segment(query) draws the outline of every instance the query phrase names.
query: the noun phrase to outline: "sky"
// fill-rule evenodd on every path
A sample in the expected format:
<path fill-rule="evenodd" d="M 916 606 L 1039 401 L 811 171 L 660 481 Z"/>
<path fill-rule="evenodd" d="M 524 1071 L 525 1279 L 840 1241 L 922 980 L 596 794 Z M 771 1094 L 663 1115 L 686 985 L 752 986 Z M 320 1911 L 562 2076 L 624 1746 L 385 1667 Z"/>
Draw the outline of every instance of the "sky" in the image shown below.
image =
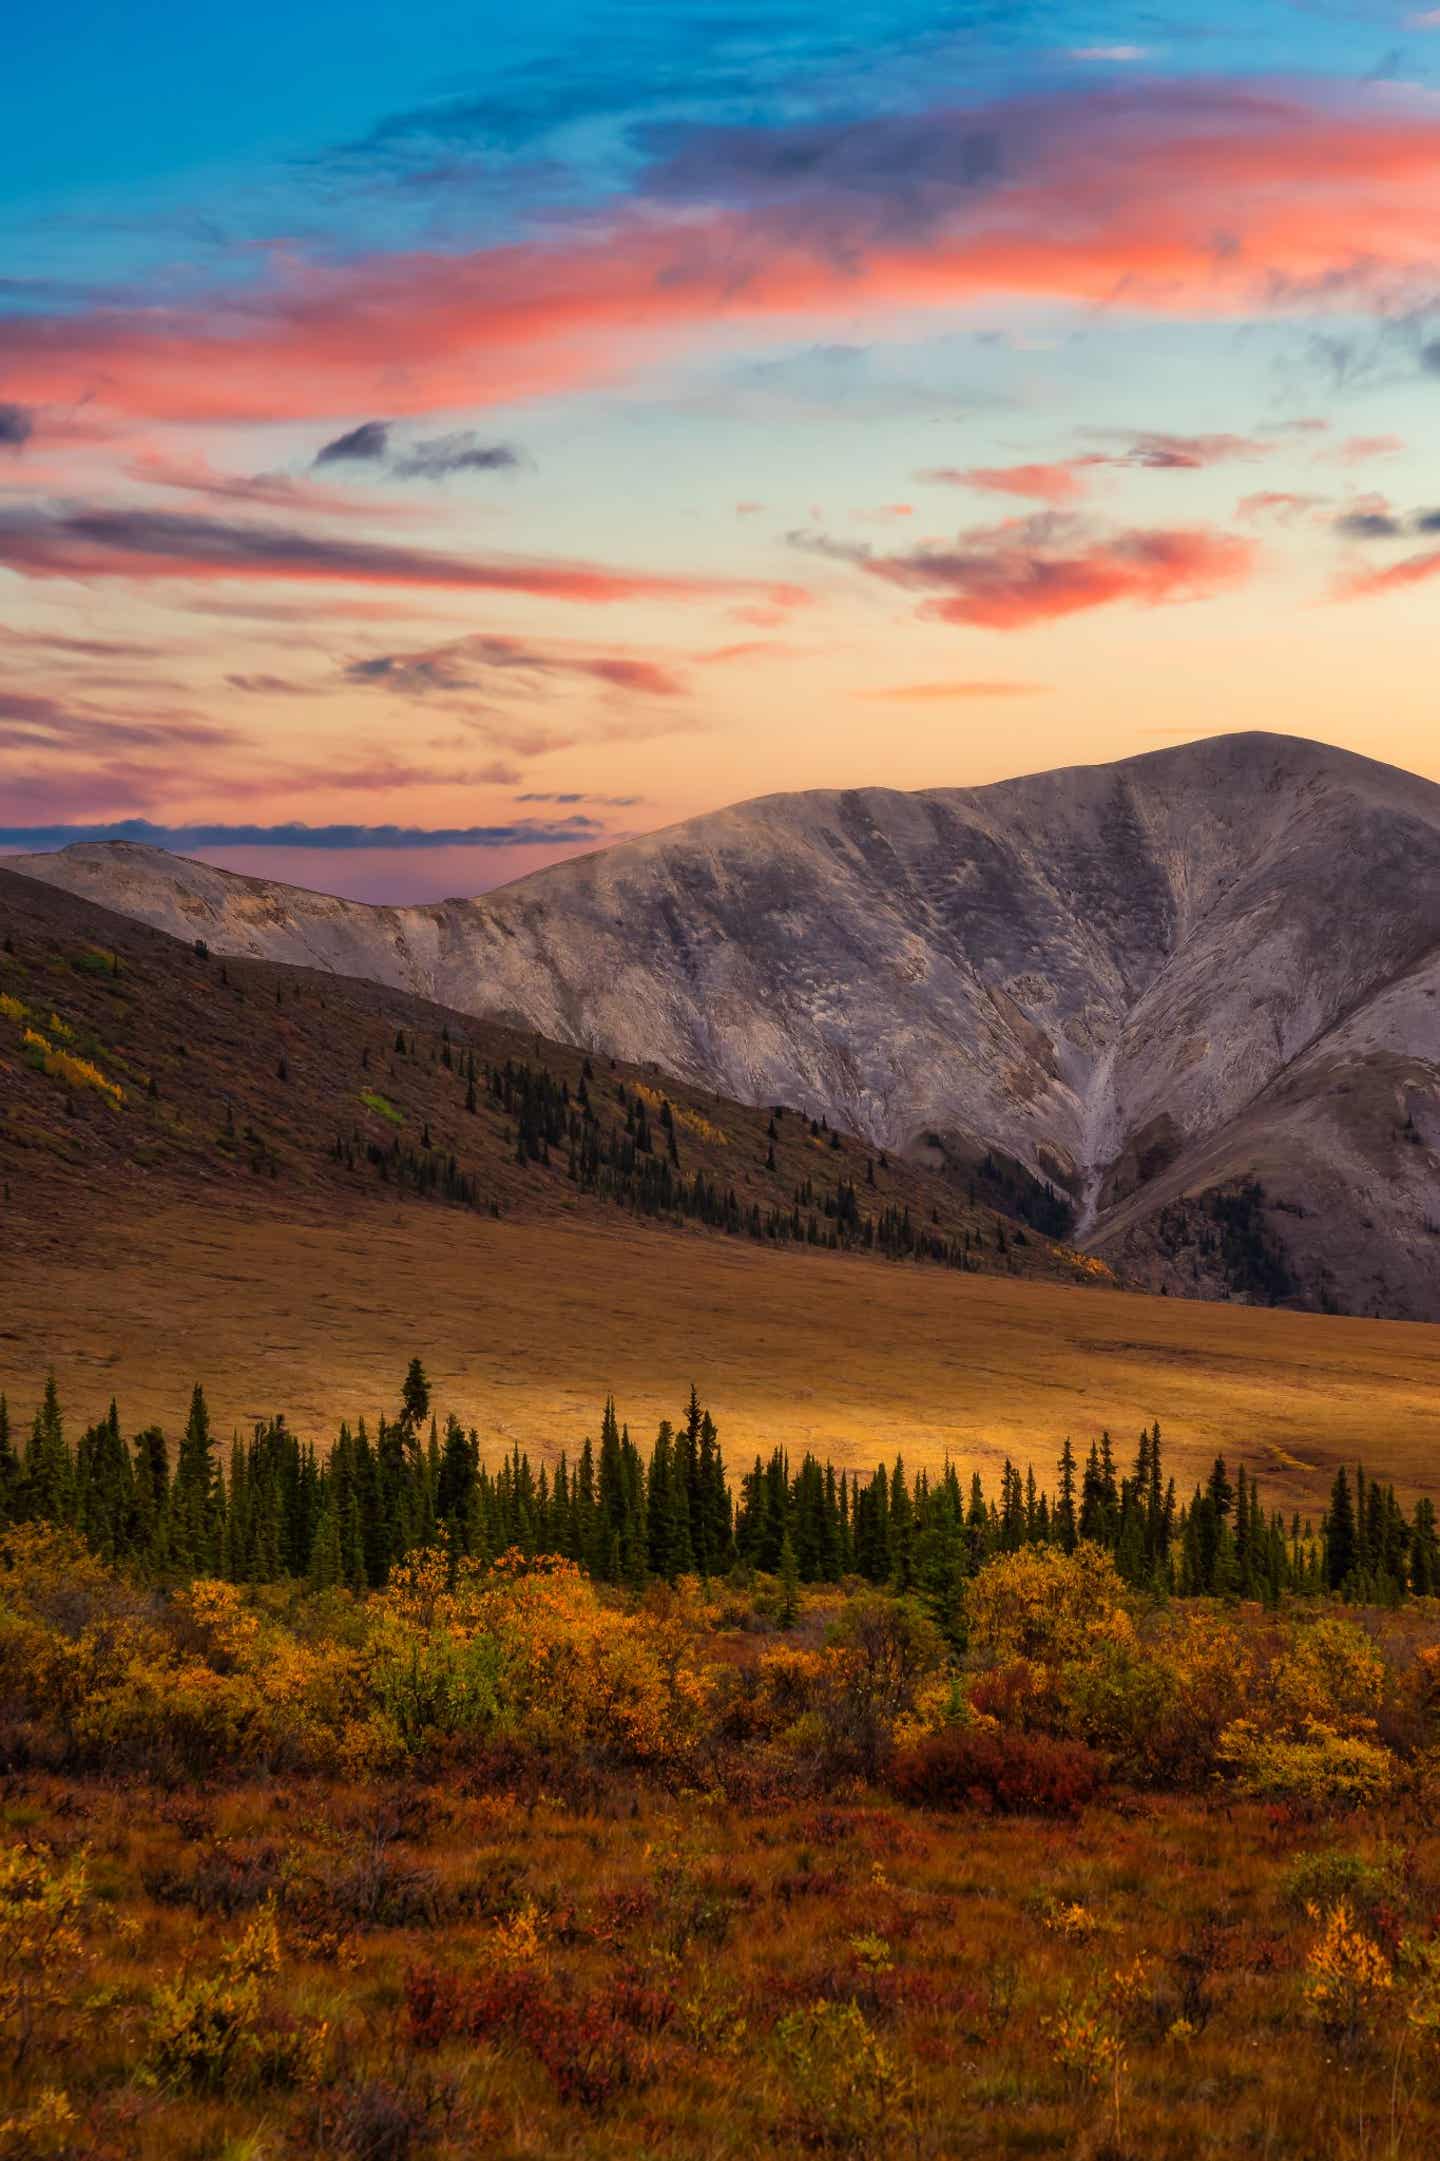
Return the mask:
<path fill-rule="evenodd" d="M 565 856 L 777 789 L 965 786 L 1256 726 L 1315 737 L 1440 778 L 1433 635 L 1440 588 L 1440 10 L 1373 0 L 1219 0 L 1205 8 L 1096 1 L 535 0 L 515 11 L 442 0 L 254 0 L 247 10 L 175 9 L 169 0 L 54 0 L 9 22 L 0 160 L 0 851 L 127 835 L 247 871 L 375 900 L 478 892 Z"/>

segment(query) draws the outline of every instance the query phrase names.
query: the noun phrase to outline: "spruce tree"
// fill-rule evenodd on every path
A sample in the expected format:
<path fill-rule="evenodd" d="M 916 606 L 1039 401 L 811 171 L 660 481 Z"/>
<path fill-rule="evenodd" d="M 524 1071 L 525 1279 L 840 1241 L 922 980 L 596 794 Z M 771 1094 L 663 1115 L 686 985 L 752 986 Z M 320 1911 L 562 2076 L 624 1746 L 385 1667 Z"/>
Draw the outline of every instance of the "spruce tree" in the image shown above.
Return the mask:
<path fill-rule="evenodd" d="M 1342 1592 L 1355 1567 L 1357 1558 L 1356 1525 L 1350 1485 L 1346 1470 L 1343 1464 L 1337 1472 L 1331 1491 L 1330 1505 L 1324 1528 L 1325 1560 L 1325 1582 L 1332 1592 Z"/>
<path fill-rule="evenodd" d="M 170 1499 L 167 1530 L 168 1559 L 178 1573 L 200 1575 L 215 1573 L 220 1568 L 223 1555 L 224 1500 L 203 1388 L 195 1384 L 186 1426 L 180 1445 Z"/>

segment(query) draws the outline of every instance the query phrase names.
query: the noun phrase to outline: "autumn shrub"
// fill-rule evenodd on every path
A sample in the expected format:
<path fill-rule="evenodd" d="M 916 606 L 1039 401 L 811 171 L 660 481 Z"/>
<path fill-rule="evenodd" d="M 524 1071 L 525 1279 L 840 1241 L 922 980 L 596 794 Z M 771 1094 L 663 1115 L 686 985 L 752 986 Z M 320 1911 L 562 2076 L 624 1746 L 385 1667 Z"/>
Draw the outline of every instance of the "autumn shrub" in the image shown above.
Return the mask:
<path fill-rule="evenodd" d="M 1204 1609 L 1165 1617 L 1150 1628 L 1145 1640 L 1101 1636 L 1082 1657 L 1066 1661 L 1055 1676 L 1055 1724 L 1104 1753 L 1116 1777 L 1141 1786 L 1197 1786 L 1209 1780 L 1221 1762 L 1221 1738 L 1226 1728 L 1242 1716 L 1253 1697 L 1253 1656 L 1240 1631 L 1226 1618 Z"/>
<path fill-rule="evenodd" d="M 873 1780 L 890 1753 L 899 1722 L 914 1710 L 919 1683 L 942 1664 L 946 1649 L 938 1629 L 915 1601 L 866 1591 L 847 1601 L 826 1642 L 819 1710 L 827 1757 L 838 1768 L 854 1768 Z"/>
<path fill-rule="evenodd" d="M 491 1569 L 465 1561 L 453 1572 L 439 1553 L 423 1553 L 398 1569 L 379 1598 L 370 1643 L 370 1683 L 379 1711 L 390 1721 L 406 1754 L 454 1756 L 499 1740 L 520 1739 L 528 1752 L 562 1764 L 578 1755 L 600 1761 L 659 1764 L 682 1760 L 697 1731 L 706 1682 L 689 1658 L 670 1655 L 654 1622 L 604 1603 L 577 1566 L 561 1560 L 532 1565 L 508 1555 Z"/>
<path fill-rule="evenodd" d="M 654 2056 L 648 2044 L 609 2002 L 595 1996 L 582 2002 L 532 2006 L 520 2021 L 520 2034 L 549 2075 L 559 2101 L 599 2112 L 627 2091 L 645 2085 L 655 2073 Z"/>
<path fill-rule="evenodd" d="M 200 1916 L 216 1915 L 225 1919 L 275 1900 L 282 1886 L 282 1863 L 278 1848 L 269 1841 L 255 1848 L 244 1848 L 228 1842 L 210 1841 L 187 1869 L 168 1863 L 152 1863 L 142 1869 L 142 1882 L 147 1895 L 161 1905 L 187 1906 Z"/>
<path fill-rule="evenodd" d="M 1396 1768 L 1392 1755 L 1378 1743 L 1311 1721 L 1301 1736 L 1267 1733 L 1243 1719 L 1225 1730 L 1219 1751 L 1241 1790 L 1256 1797 L 1283 1801 L 1302 1811 L 1316 1813 L 1374 1806 L 1394 1787 Z"/>
<path fill-rule="evenodd" d="M 0 1850 L 0 2042 L 16 2065 L 29 2054 L 41 2022 L 57 2019 L 73 2004 L 75 1987 L 89 1959 L 83 1926 L 93 1905 L 84 1854 L 60 1861 L 46 1848 Z"/>
<path fill-rule="evenodd" d="M 228 1771 L 329 1769 L 343 1761 L 346 1724 L 359 1716 L 363 1684 L 359 1654 L 350 1644 L 307 1643 L 255 1611 L 246 1593 L 229 1583 L 198 1580 L 165 1601 L 106 1570 L 73 1536 L 21 1525 L 4 1533 L 0 1550 L 0 1736 L 12 1757 L 73 1769 L 99 1768 L 147 1773 L 176 1785 Z"/>
<path fill-rule="evenodd" d="M 1369 1919 L 1382 1909 L 1400 1902 L 1404 1889 L 1402 1873 L 1394 1854 L 1386 1850 L 1374 1857 L 1330 1848 L 1297 1855 L 1287 1868 L 1278 1887 L 1282 1902 L 1296 1912 L 1332 1910 L 1343 1903 L 1349 1911 Z"/>
<path fill-rule="evenodd" d="M 210 1971 L 178 1977 L 155 1991 L 144 2071 L 151 2083 L 164 2089 L 231 2095 L 292 2086 L 316 2077 L 325 2040 L 325 2027 L 275 2013 L 267 2007 L 265 1985 L 277 1975 L 281 1956 L 274 1908 L 266 1908 L 237 1941 L 221 1949 Z"/>
<path fill-rule="evenodd" d="M 24 2107 L 0 2117 L 0 2153 L 9 2161 L 82 2161 L 86 2154 L 85 2131 L 67 2094 L 59 2088 L 46 2087 Z"/>
<path fill-rule="evenodd" d="M 1311 1908 L 1318 1932 L 1307 1956 L 1304 1989 L 1308 2009 L 1332 2047 L 1350 2055 L 1371 2041 L 1380 2011 L 1388 2004 L 1395 1982 L 1391 1962 L 1378 1944 L 1356 1922 L 1349 1906 L 1343 1899 L 1327 1913 Z"/>
<path fill-rule="evenodd" d="M 897 1796 L 916 1805 L 945 1810 L 977 1809 L 987 1812 L 1073 1818 L 1094 1798 L 1102 1782 L 1102 1760 L 1083 1743 L 1040 1734 L 1014 1732 L 979 1723 L 946 1728 L 925 1738 L 895 1758 L 888 1780 Z"/>
<path fill-rule="evenodd" d="M 1192 1766 L 1193 1744 L 1182 1714 L 1183 1693 L 1179 1675 L 1171 1662 L 1128 1643 L 1099 1645 L 1088 1659 L 1071 1661 L 1063 1668 L 1056 1691 L 1064 1724 L 1091 1746 L 1103 1752 L 1116 1776 L 1130 1783 L 1149 1786 L 1176 1783 Z"/>
<path fill-rule="evenodd" d="M 1042 2021 L 1058 2067 L 1076 2084 L 1107 2095 L 1110 2108 L 1113 2150 L 1123 2151 L 1122 2118 L 1129 2085 L 1132 2046 L 1148 2015 L 1152 1985 L 1150 1962 L 1142 1957 L 1098 1975 L 1082 1993 L 1068 1992 L 1057 2010 Z"/>
<path fill-rule="evenodd" d="M 1110 1556 L 1097 1546 L 1082 1542 L 1071 1555 L 1051 1546 L 1030 1546 L 990 1561 L 970 1583 L 965 1599 L 971 1653 L 981 1662 L 997 1665 L 1016 1658 L 1053 1665 L 1084 1656 L 1099 1642 L 1129 1642 L 1134 1633 L 1129 1594 Z"/>
<path fill-rule="evenodd" d="M 522 2034 L 541 2016 L 547 1999 L 544 1978 L 537 1970 L 490 1966 L 474 1974 L 426 1963 L 408 1968 L 404 1978 L 405 2031 L 414 2048 L 433 2051 L 454 2038 L 492 2042 Z"/>
<path fill-rule="evenodd" d="M 316 2097 L 306 2128 L 310 2147 L 322 2154 L 339 2157 L 339 2161 L 409 2161 L 439 2136 L 447 2098 L 441 2089 L 412 2080 L 402 2086 L 377 2077 L 330 2087 Z"/>
<path fill-rule="evenodd" d="M 1383 1653 L 1369 1634 L 1354 1621 L 1336 1614 L 1324 1612 L 1294 1620 L 1285 1646 L 1270 1668 L 1267 1691 L 1269 1719 L 1286 1731 L 1302 1731 L 1318 1725 L 1340 1734 L 1372 1735 L 1386 1690 L 1387 1670 Z"/>
<path fill-rule="evenodd" d="M 855 2003 L 820 2000 L 780 2018 L 773 2036 L 773 2062 L 783 2120 L 807 2143 L 856 2154 L 876 2153 L 896 2144 L 899 2125 L 912 2106 L 910 2082 L 898 2060 Z"/>

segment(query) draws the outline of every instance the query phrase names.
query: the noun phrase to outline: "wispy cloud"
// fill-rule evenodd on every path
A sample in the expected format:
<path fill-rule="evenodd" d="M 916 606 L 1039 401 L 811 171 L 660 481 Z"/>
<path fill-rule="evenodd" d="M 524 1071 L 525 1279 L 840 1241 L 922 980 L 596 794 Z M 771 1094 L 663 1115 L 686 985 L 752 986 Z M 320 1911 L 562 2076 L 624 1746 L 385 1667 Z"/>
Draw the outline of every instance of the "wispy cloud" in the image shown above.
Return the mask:
<path fill-rule="evenodd" d="M 176 751 L 215 751 L 234 739 L 232 730 L 197 713 L 152 708 L 140 714 L 83 697 L 0 686 L 0 751 L 22 751 L 37 757 L 58 753 L 108 756 L 121 749 L 173 755 Z"/>
<path fill-rule="evenodd" d="M 1373 598 L 1425 584 L 1440 576 L 1440 549 L 1405 558 L 1384 568 L 1355 572 L 1342 578 L 1337 587 L 1338 596 L 1347 599 Z"/>
<path fill-rule="evenodd" d="M 515 801 L 521 804 L 543 804 L 557 806 L 585 804 L 609 808 L 633 808 L 647 800 L 639 795 L 610 796 L 593 794 L 582 791 L 530 791 L 516 796 Z"/>
<path fill-rule="evenodd" d="M 965 680 L 911 683 L 856 690 L 852 695 L 868 701 L 911 703 L 969 702 L 1032 696 L 1046 692 L 1051 686 L 1039 682 L 997 679 L 971 679 Z"/>
<path fill-rule="evenodd" d="M 393 586 L 518 593 L 595 605 L 635 599 L 689 601 L 763 594 L 777 606 L 796 606 L 808 598 L 800 588 L 671 573 L 606 569 L 598 565 L 490 556 L 468 557 L 367 541 L 314 535 L 286 527 L 138 509 L 35 508 L 0 508 L 0 564 L 35 578 L 164 578 L 314 580 Z"/>
<path fill-rule="evenodd" d="M 685 695 L 686 685 L 670 668 L 634 655 L 580 651 L 558 643 L 526 642 L 496 635 L 482 634 L 415 651 L 379 655 L 353 660 L 345 670 L 349 682 L 375 686 L 408 695 L 424 695 L 432 692 L 463 693 L 501 678 L 578 678 L 644 697 L 673 698 Z"/>

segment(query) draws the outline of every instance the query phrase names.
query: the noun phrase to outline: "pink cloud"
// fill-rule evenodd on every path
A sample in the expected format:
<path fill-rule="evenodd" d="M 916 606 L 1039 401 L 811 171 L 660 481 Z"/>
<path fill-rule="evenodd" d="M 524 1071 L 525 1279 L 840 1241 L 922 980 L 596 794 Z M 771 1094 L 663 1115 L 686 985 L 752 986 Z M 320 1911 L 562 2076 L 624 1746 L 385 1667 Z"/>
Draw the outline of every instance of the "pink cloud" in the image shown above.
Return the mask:
<path fill-rule="evenodd" d="M 1404 451 L 1407 447 L 1404 439 L 1394 435 L 1352 436 L 1330 451 L 1320 454 L 1326 461 L 1351 466 L 1389 457 Z"/>
<path fill-rule="evenodd" d="M 1283 524 L 1291 524 L 1303 519 L 1311 512 L 1324 506 L 1327 500 L 1324 496 L 1287 491 L 1271 490 L 1253 493 L 1242 498 L 1236 503 L 1236 515 L 1247 523 L 1259 523 L 1271 518 Z"/>
<path fill-rule="evenodd" d="M 1421 585 L 1440 575 L 1440 549 L 1406 558 L 1383 569 L 1356 572 L 1343 579 L 1337 589 L 1340 597 L 1347 599 L 1375 597 Z"/>
<path fill-rule="evenodd" d="M 625 375 L 683 341 L 713 338 L 718 325 L 795 324 L 867 311 L 945 309 L 1015 297 L 1223 319 L 1430 275 L 1440 174 L 1440 113 L 1418 95 L 1305 96 L 1224 83 L 1084 93 L 810 131 L 803 163 L 730 130 L 713 152 L 702 142 L 649 177 L 649 197 L 615 205 L 567 234 L 455 254 L 413 252 L 336 265 L 288 260 L 267 291 L 217 295 L 204 308 L 160 305 L 12 318 L 6 329 L 6 396 L 51 402 L 100 394 L 111 412 L 202 421 L 401 414 L 513 401 Z M 978 184 L 964 151 L 979 138 L 1005 146 L 1004 185 Z M 896 214 L 892 156 L 905 152 L 913 207 Z"/>

